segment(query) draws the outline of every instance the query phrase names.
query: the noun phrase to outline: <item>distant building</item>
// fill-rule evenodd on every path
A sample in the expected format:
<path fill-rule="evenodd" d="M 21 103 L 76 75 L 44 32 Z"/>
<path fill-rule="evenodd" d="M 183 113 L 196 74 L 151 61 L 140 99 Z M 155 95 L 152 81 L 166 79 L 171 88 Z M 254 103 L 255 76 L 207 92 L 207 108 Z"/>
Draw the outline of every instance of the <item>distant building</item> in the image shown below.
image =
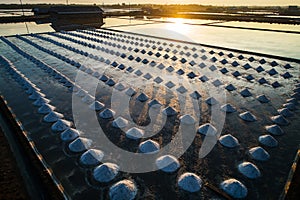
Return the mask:
<path fill-rule="evenodd" d="M 68 6 L 53 6 L 49 8 L 35 8 L 32 10 L 35 15 L 48 15 L 53 28 L 57 31 L 62 30 L 87 29 L 85 28 L 100 28 L 104 23 L 103 19 L 104 17 L 104 11 L 100 7 L 96 6 L 81 6 L 72 5 Z"/>

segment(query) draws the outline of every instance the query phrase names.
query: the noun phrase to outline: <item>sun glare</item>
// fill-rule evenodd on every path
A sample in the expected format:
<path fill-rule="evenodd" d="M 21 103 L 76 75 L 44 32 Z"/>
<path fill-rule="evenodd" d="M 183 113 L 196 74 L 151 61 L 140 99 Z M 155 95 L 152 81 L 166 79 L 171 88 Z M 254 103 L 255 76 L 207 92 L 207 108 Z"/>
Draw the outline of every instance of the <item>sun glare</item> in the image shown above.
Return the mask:
<path fill-rule="evenodd" d="M 189 25 L 188 25 L 184 23 L 184 19 L 180 18 L 171 18 L 167 20 L 171 22 L 172 23 L 168 23 L 166 27 L 170 30 L 175 31 L 179 33 L 186 34 L 184 33 L 188 33 L 190 28 Z"/>

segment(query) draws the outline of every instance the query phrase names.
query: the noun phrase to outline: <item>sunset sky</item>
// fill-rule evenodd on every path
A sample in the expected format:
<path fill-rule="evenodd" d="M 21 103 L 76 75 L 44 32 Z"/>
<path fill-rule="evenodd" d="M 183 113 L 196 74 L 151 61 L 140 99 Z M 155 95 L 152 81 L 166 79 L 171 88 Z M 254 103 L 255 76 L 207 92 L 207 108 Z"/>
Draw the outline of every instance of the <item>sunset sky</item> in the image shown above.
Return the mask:
<path fill-rule="evenodd" d="M 100 4 L 104 3 L 105 4 L 127 3 L 136 4 L 146 3 L 159 4 L 189 4 L 194 3 L 192 4 L 214 5 L 222 5 L 226 6 L 235 5 L 239 6 L 242 5 L 254 5 L 263 6 L 265 5 L 270 6 L 274 5 L 283 6 L 292 5 L 296 5 L 300 6 L 300 0 L 69 0 L 69 3 L 82 3 L 91 4 L 95 3 Z M 23 3 L 66 3 L 66 0 L 50 0 L 52 1 L 46 0 L 23 0 Z M 14 3 L 18 3 L 21 1 L 17 0 L 0 0 L 0 3 L 8 3 L 6 4 Z"/>

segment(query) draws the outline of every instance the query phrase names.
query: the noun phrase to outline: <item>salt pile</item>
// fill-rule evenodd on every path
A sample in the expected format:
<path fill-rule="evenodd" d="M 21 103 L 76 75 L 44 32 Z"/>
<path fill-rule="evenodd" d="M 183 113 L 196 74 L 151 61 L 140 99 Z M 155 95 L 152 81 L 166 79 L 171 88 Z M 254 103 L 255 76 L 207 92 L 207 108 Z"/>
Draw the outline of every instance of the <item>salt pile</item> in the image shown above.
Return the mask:
<path fill-rule="evenodd" d="M 195 124 L 195 119 L 190 115 L 187 114 L 182 116 L 178 119 L 180 119 L 180 123 L 187 125 L 191 125 Z"/>
<path fill-rule="evenodd" d="M 200 177 L 193 173 L 185 173 L 181 175 L 178 180 L 178 186 L 182 189 L 189 192 L 196 192 L 200 190 L 202 186 L 202 179 L 201 181 Z"/>
<path fill-rule="evenodd" d="M 45 104 L 43 105 L 38 109 L 38 113 L 43 114 L 47 114 L 53 111 L 54 109 L 55 111 L 55 107 L 49 104 Z"/>
<path fill-rule="evenodd" d="M 69 144 L 69 148 L 72 152 L 77 153 L 82 152 L 88 150 L 92 144 L 92 140 L 86 138 L 78 137 L 78 138 L 74 140 L 74 141 Z"/>
<path fill-rule="evenodd" d="M 60 119 L 58 120 L 51 126 L 51 130 L 53 131 L 57 131 L 58 132 L 63 131 L 69 128 L 72 124 L 71 122 L 66 120 Z"/>
<path fill-rule="evenodd" d="M 257 100 L 262 103 L 268 103 L 270 100 L 264 95 L 260 95 L 256 97 Z"/>
<path fill-rule="evenodd" d="M 143 141 L 145 142 L 140 143 L 139 148 L 140 152 L 145 153 L 154 153 L 158 151 L 159 151 L 160 147 L 160 145 L 158 143 L 154 141 L 149 139 L 150 140 Z"/>
<path fill-rule="evenodd" d="M 272 116 L 271 119 L 273 122 L 281 126 L 285 126 L 289 124 L 288 120 L 286 119 L 281 115 L 275 115 L 277 116 Z"/>
<path fill-rule="evenodd" d="M 224 181 L 220 184 L 220 188 L 226 192 L 229 195 L 234 198 L 245 198 L 247 195 L 248 191 L 246 187 L 239 181 L 235 179 L 229 179 Z"/>
<path fill-rule="evenodd" d="M 118 182 L 111 187 L 110 186 L 109 192 L 109 196 L 111 200 L 131 200 L 135 199 L 135 197 L 137 193 L 137 188 L 134 182 L 133 182 L 129 180 L 123 180 Z"/>
<path fill-rule="evenodd" d="M 239 93 L 244 97 L 248 97 L 252 96 L 252 94 L 247 88 L 243 90 Z"/>
<path fill-rule="evenodd" d="M 132 128 L 127 131 L 126 132 L 126 136 L 127 138 L 136 140 L 142 138 L 144 135 L 144 131 L 138 128 L 134 127 Z"/>
<path fill-rule="evenodd" d="M 119 171 L 119 166 L 113 163 L 104 163 L 94 169 L 93 172 L 93 176 L 95 180 L 101 183 L 105 183 L 109 182 L 115 178 L 118 175 Z"/>
<path fill-rule="evenodd" d="M 119 117 L 115 119 L 112 123 L 112 126 L 116 128 L 123 128 L 127 127 L 128 123 L 128 121 L 122 117 L 120 115 Z"/>
<path fill-rule="evenodd" d="M 269 147 L 274 147 L 278 146 L 278 143 L 276 139 L 270 135 L 260 135 L 258 139 L 261 144 L 266 146 Z"/>
<path fill-rule="evenodd" d="M 284 117 L 291 117 L 293 114 L 290 110 L 286 108 L 281 108 L 283 109 L 278 109 L 277 112 Z"/>
<path fill-rule="evenodd" d="M 102 111 L 99 115 L 101 118 L 106 119 L 112 118 L 115 114 L 115 111 L 112 110 L 107 108 L 106 109 Z"/>
<path fill-rule="evenodd" d="M 177 111 L 173 108 L 169 106 L 166 108 L 162 110 L 164 111 L 162 111 L 164 115 L 169 116 L 173 116 L 177 114 Z"/>
<path fill-rule="evenodd" d="M 249 162 L 244 162 L 240 164 L 239 163 L 238 168 L 239 172 L 241 173 L 248 178 L 253 179 L 255 179 L 261 176 L 261 173 L 259 169 L 253 164 Z"/>
<path fill-rule="evenodd" d="M 239 117 L 245 121 L 250 122 L 256 121 L 257 120 L 255 116 L 248 111 L 245 112 L 240 114 L 239 113 Z"/>
<path fill-rule="evenodd" d="M 282 135 L 284 134 L 283 130 L 277 125 L 269 125 L 271 126 L 267 126 L 265 127 L 267 131 L 268 132 L 273 135 L 277 136 Z"/>
<path fill-rule="evenodd" d="M 231 113 L 236 112 L 236 108 L 234 107 L 230 104 L 226 104 L 221 106 L 221 110 L 227 113 Z"/>
<path fill-rule="evenodd" d="M 53 111 L 51 112 L 44 117 L 43 119 L 45 122 L 49 122 L 50 123 L 55 122 L 60 119 L 64 117 L 63 114 Z"/>
<path fill-rule="evenodd" d="M 97 111 L 101 110 L 106 106 L 104 104 L 98 101 L 94 101 L 89 107 L 91 109 Z"/>
<path fill-rule="evenodd" d="M 270 157 L 269 153 L 266 151 L 261 147 L 254 147 L 250 149 L 249 152 L 250 157 L 255 160 L 261 161 L 265 161 L 269 159 Z"/>
<path fill-rule="evenodd" d="M 149 98 L 146 94 L 142 93 L 136 98 L 136 99 L 141 102 L 144 102 L 148 100 Z"/>
<path fill-rule="evenodd" d="M 176 171 L 180 166 L 180 164 L 179 162 L 174 156 L 170 155 L 160 156 L 156 161 L 156 164 L 157 168 L 165 172 L 171 173 Z"/>
<path fill-rule="evenodd" d="M 95 149 L 91 149 L 82 154 L 80 158 L 80 162 L 84 165 L 88 166 L 92 166 L 100 164 L 100 163 L 104 156 L 104 153 L 100 150 Z"/>
<path fill-rule="evenodd" d="M 217 130 L 214 126 L 209 123 L 207 123 L 202 125 L 198 128 L 197 132 L 204 135 L 215 136 L 217 134 Z"/>
<path fill-rule="evenodd" d="M 206 99 L 205 102 L 209 105 L 214 105 L 218 103 L 218 102 L 214 97 L 210 97 Z"/>
<path fill-rule="evenodd" d="M 132 88 L 131 87 L 127 89 L 125 93 L 127 95 L 131 97 L 132 96 L 136 94 L 136 91 Z"/>
<path fill-rule="evenodd" d="M 230 134 L 225 134 L 227 135 L 224 135 L 219 138 L 219 142 L 224 146 L 229 148 L 233 148 L 239 145 L 239 142 L 238 141 L 235 137 Z"/>
<path fill-rule="evenodd" d="M 75 129 L 71 128 L 70 128 L 68 129 L 67 129 L 63 132 L 62 132 L 60 136 L 61 140 L 66 142 L 71 141 L 79 137 L 80 135 L 79 131 Z"/>
<path fill-rule="evenodd" d="M 43 97 L 39 97 L 33 104 L 35 106 L 39 107 L 50 102 L 50 100 Z"/>

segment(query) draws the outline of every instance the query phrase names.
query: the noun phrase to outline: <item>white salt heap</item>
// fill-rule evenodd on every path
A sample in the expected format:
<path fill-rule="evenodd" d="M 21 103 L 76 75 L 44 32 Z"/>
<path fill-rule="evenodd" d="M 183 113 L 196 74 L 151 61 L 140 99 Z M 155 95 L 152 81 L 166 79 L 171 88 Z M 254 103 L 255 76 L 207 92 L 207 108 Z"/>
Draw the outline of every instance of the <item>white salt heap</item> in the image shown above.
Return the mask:
<path fill-rule="evenodd" d="M 43 105 L 38 109 L 38 113 L 43 114 L 47 114 L 55 110 L 55 107 L 49 104 L 45 104 Z"/>
<path fill-rule="evenodd" d="M 58 132 L 63 131 L 69 128 L 72 124 L 71 122 L 66 120 L 60 119 L 54 123 L 51 127 L 51 130 L 54 131 Z"/>
<path fill-rule="evenodd" d="M 119 117 L 115 119 L 112 123 L 112 126 L 116 128 L 124 128 L 128 125 L 128 121 L 122 117 L 119 116 Z"/>
<path fill-rule="evenodd" d="M 240 199 L 241 198 L 245 198 L 247 195 L 248 191 L 246 187 L 239 181 L 235 179 L 229 179 L 224 181 L 220 184 L 220 188 L 226 192 L 229 195 L 234 198 Z"/>
<path fill-rule="evenodd" d="M 167 108 L 163 109 L 163 111 L 162 111 L 164 115 L 169 116 L 173 116 L 177 114 L 177 111 L 172 107 L 168 106 Z"/>
<path fill-rule="evenodd" d="M 63 114 L 53 111 L 52 111 L 43 118 L 44 121 L 50 123 L 55 122 L 60 119 L 64 117 Z"/>
<path fill-rule="evenodd" d="M 72 152 L 77 153 L 82 152 L 88 150 L 92 144 L 92 140 L 86 138 L 78 137 L 78 138 L 74 140 L 74 141 L 69 144 L 69 148 Z"/>
<path fill-rule="evenodd" d="M 230 104 L 226 104 L 221 106 L 221 110 L 225 112 L 230 113 L 236 112 L 236 108 L 234 107 Z"/>
<path fill-rule="evenodd" d="M 182 116 L 178 119 L 180 119 L 180 123 L 187 125 L 191 125 L 195 124 L 196 120 L 195 122 L 195 119 L 190 115 L 187 114 Z"/>
<path fill-rule="evenodd" d="M 282 135 L 284 134 L 283 130 L 277 125 L 269 125 L 271 126 L 266 126 L 265 128 L 267 131 L 268 132 L 273 135 L 277 136 Z"/>
<path fill-rule="evenodd" d="M 134 182 L 133 182 L 129 180 L 123 180 L 116 183 L 112 186 L 110 187 L 109 192 L 109 196 L 111 200 L 131 200 L 135 199 L 135 197 L 137 193 L 137 188 Z"/>
<path fill-rule="evenodd" d="M 106 109 L 102 111 L 99 115 L 99 117 L 104 118 L 102 119 L 107 119 L 111 118 L 115 115 L 115 111 L 114 111 L 110 109 L 106 108 Z"/>
<path fill-rule="evenodd" d="M 285 126 L 289 124 L 288 120 L 286 119 L 281 115 L 275 115 L 277 116 L 272 116 L 271 119 L 273 122 L 281 126 Z"/>
<path fill-rule="evenodd" d="M 243 174 L 245 176 L 251 179 L 255 179 L 261 176 L 261 173 L 259 169 L 253 164 L 249 162 L 244 162 L 240 164 L 239 163 L 238 168 L 239 172 Z"/>
<path fill-rule="evenodd" d="M 100 163 L 104 156 L 104 154 L 101 150 L 93 149 L 89 149 L 89 150 L 82 154 L 80 158 L 80 162 L 84 165 L 89 166 L 94 166 L 100 164 Z"/>
<path fill-rule="evenodd" d="M 158 151 L 159 151 L 160 147 L 160 146 L 157 142 L 150 139 L 145 141 L 141 143 L 140 142 L 139 148 L 140 152 L 145 153 L 154 153 Z"/>
<path fill-rule="evenodd" d="M 93 172 L 93 176 L 95 180 L 102 183 L 106 183 L 111 181 L 112 180 L 118 175 L 119 171 L 119 166 L 113 163 L 104 163 L 94 169 Z"/>
<path fill-rule="evenodd" d="M 61 140 L 66 142 L 71 141 L 79 137 L 80 136 L 80 132 L 78 130 L 71 128 L 66 129 L 64 132 L 62 132 L 60 136 Z"/>
<path fill-rule="evenodd" d="M 219 138 L 219 142 L 224 146 L 229 148 L 233 148 L 239 145 L 239 142 L 238 141 L 235 137 L 230 134 L 225 134 L 227 135 L 224 135 Z"/>
<path fill-rule="evenodd" d="M 239 113 L 239 117 L 245 121 L 250 122 L 256 121 L 257 120 L 255 116 L 248 111 L 245 112 L 240 114 Z"/>
<path fill-rule="evenodd" d="M 205 123 L 207 124 L 204 124 L 199 127 L 197 132 L 204 135 L 215 136 L 217 134 L 217 130 L 214 126 L 209 123 Z"/>
<path fill-rule="evenodd" d="M 106 106 L 104 104 L 98 101 L 94 101 L 89 107 L 91 109 L 97 111 L 101 110 Z"/>
<path fill-rule="evenodd" d="M 196 192 L 200 190 L 202 186 L 202 179 L 201 181 L 200 177 L 193 173 L 185 173 L 181 175 L 178 180 L 178 186 L 182 189 L 189 192 Z"/>
<path fill-rule="evenodd" d="M 257 146 L 259 147 L 254 147 L 250 149 L 249 150 L 249 154 L 252 159 L 260 161 L 265 161 L 269 159 L 270 157 L 269 153 L 263 149 L 264 148 Z"/>
<path fill-rule="evenodd" d="M 126 132 L 126 136 L 127 138 L 136 140 L 142 138 L 144 135 L 144 131 L 138 128 L 134 127 L 132 128 L 127 131 Z"/>
<path fill-rule="evenodd" d="M 276 147 L 278 145 L 278 141 L 273 137 L 270 135 L 260 135 L 258 139 L 261 144 L 266 146 L 269 147 Z"/>
<path fill-rule="evenodd" d="M 156 160 L 156 164 L 157 168 L 165 172 L 171 173 L 176 171 L 180 166 L 180 164 L 179 162 L 174 156 L 170 155 L 165 155 L 160 157 Z"/>

